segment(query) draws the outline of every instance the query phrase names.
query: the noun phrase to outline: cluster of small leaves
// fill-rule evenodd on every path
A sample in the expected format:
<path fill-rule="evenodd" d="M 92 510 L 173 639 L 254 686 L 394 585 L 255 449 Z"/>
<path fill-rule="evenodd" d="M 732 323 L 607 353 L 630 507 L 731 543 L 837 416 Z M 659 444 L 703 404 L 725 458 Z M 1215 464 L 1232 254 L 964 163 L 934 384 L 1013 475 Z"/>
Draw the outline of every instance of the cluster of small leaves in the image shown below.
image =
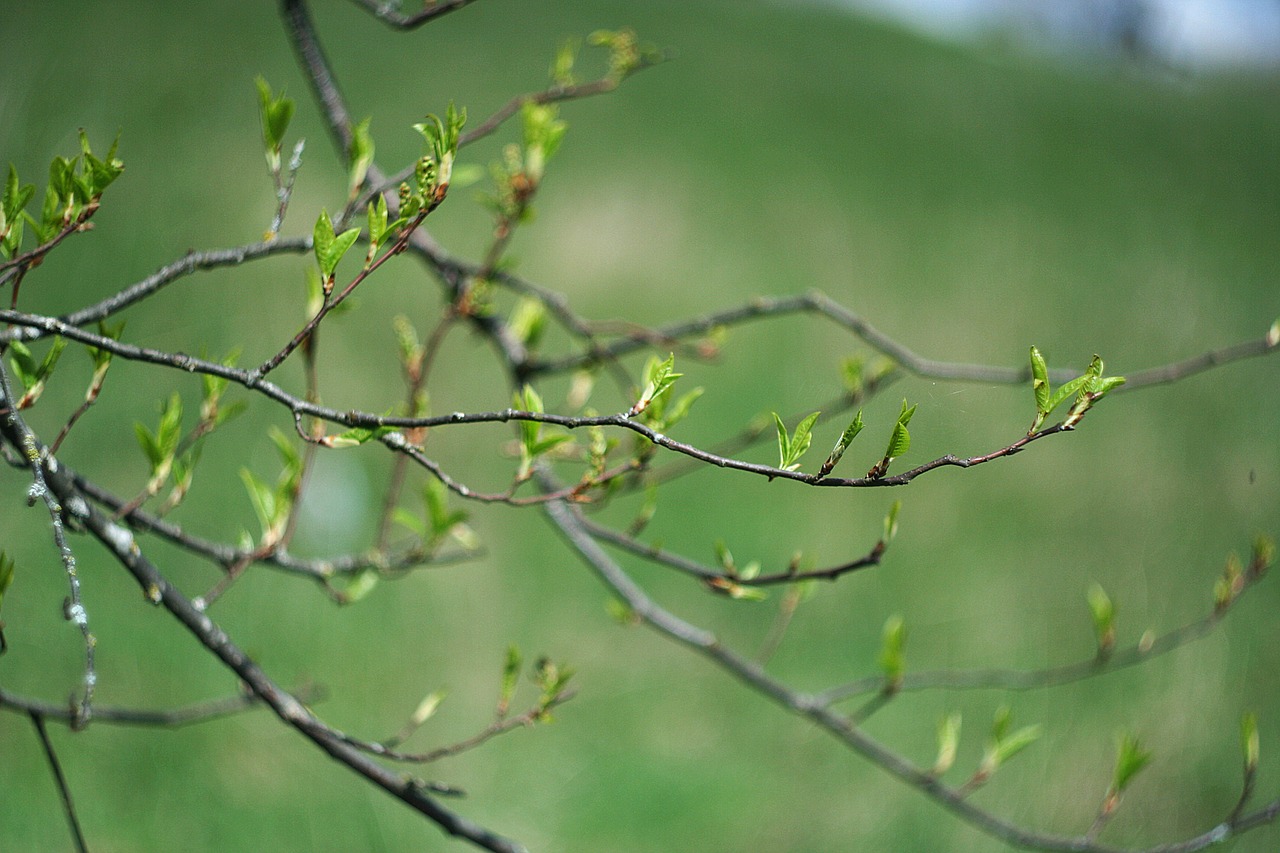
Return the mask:
<path fill-rule="evenodd" d="M 1104 365 L 1101 358 L 1095 355 L 1085 373 L 1053 391 L 1049 382 L 1046 361 L 1036 347 L 1032 346 L 1030 350 L 1030 361 L 1037 414 L 1027 435 L 1034 435 L 1041 427 L 1046 419 L 1059 405 L 1072 396 L 1076 398 L 1061 425 L 1065 428 L 1073 428 L 1090 408 L 1112 390 L 1126 382 L 1123 376 L 1103 376 Z"/>
<path fill-rule="evenodd" d="M 789 434 L 785 424 L 777 413 L 772 413 L 775 422 L 779 451 L 779 468 L 788 471 L 795 471 L 800 467 L 799 460 L 810 447 L 812 439 L 811 431 L 819 416 L 820 412 L 814 412 L 802 419 L 796 426 L 794 432 Z"/>
<path fill-rule="evenodd" d="M 978 769 L 968 783 L 970 787 L 984 784 L 1005 763 L 1040 738 L 1041 728 L 1038 724 L 1012 730 L 1012 713 L 1008 705 L 1002 705 L 996 710 L 988 739 Z"/>
<path fill-rule="evenodd" d="M 1268 537 L 1259 535 L 1254 541 L 1252 552 L 1248 566 L 1243 566 L 1238 555 L 1233 552 L 1228 555 L 1223 571 L 1214 584 L 1214 612 L 1220 614 L 1230 607 L 1248 583 L 1262 576 L 1273 563 L 1275 551 L 1274 542 Z"/>
<path fill-rule="evenodd" d="M 726 543 L 722 540 L 716 540 L 714 550 L 717 562 L 724 571 L 724 577 L 714 577 L 707 579 L 707 586 L 714 591 L 738 600 L 761 601 L 768 597 L 765 591 L 756 587 L 744 586 L 740 581 L 753 581 L 760 573 L 762 564 L 756 559 L 741 567 L 738 566 Z"/>
<path fill-rule="evenodd" d="M 25 209 L 36 191 L 33 185 L 22 185 L 15 169 L 11 163 L 3 197 L 0 201 L 0 249 L 9 258 L 15 257 L 20 250 L 25 224 L 30 226 L 36 245 L 42 245 L 53 241 L 63 229 L 80 222 L 93 212 L 106 188 L 123 173 L 124 165 L 116 156 L 119 139 L 114 141 L 105 159 L 99 159 L 92 151 L 87 135 L 82 130 L 79 134 L 81 154 L 74 158 L 54 157 L 49 167 L 49 178 L 39 219 L 33 216 Z"/>
<path fill-rule="evenodd" d="M 295 111 L 295 103 L 284 95 L 284 91 L 275 94 L 266 80 L 259 75 L 255 81 L 259 96 L 259 112 L 267 162 L 272 173 L 279 174 L 281 167 L 281 155 L 284 137 Z"/>
<path fill-rule="evenodd" d="M 1104 814 L 1113 811 L 1119 801 L 1120 796 L 1140 771 L 1148 765 L 1152 757 L 1151 752 L 1143 747 L 1140 741 L 1130 733 L 1124 733 L 1117 739 L 1117 755 L 1111 784 L 1103 808 Z"/>
<path fill-rule="evenodd" d="M 516 477 L 516 482 L 524 482 L 531 475 L 533 463 L 542 455 L 571 439 L 567 433 L 559 432 L 543 436 L 543 423 L 522 419 L 518 424 L 520 439 L 520 464 Z M 514 394 L 514 403 L 516 407 L 529 412 L 540 414 L 545 411 L 542 399 L 531 386 L 525 385 L 522 391 Z"/>
<path fill-rule="evenodd" d="M 548 658 L 544 657 L 535 662 L 531 676 L 540 693 L 537 703 L 536 719 L 541 722 L 551 722 L 550 709 L 567 698 L 567 686 L 574 673 L 573 669 L 556 664 Z"/>
<path fill-rule="evenodd" d="M 247 468 L 242 468 L 240 474 L 260 524 L 262 532 L 258 546 L 265 549 L 273 548 L 282 541 L 299 488 L 303 471 L 303 459 L 288 437 L 278 429 L 273 428 L 270 434 L 281 461 L 281 471 L 274 484 L 267 483 Z"/>
<path fill-rule="evenodd" d="M 410 218 L 441 203 L 447 194 L 451 181 L 461 131 L 466 121 L 466 109 L 458 110 L 451 101 L 442 120 L 434 114 L 428 115 L 423 123 L 414 124 L 413 128 L 423 137 L 428 150 L 419 160 L 415 171 L 416 191 L 410 191 L 407 183 L 401 186 L 401 215 Z"/>
<path fill-rule="evenodd" d="M 481 199 L 493 212 L 498 222 L 498 234 L 503 237 L 513 225 L 530 221 L 533 214 L 530 203 L 542 182 L 547 164 L 558 150 L 567 130 L 567 123 L 560 120 L 557 106 L 528 101 L 521 107 L 522 129 L 522 143 L 518 145 L 513 143 L 504 147 L 502 159 L 492 164 L 490 170 L 495 188 L 493 195 L 482 195 Z"/>
<path fill-rule="evenodd" d="M 22 384 L 25 390 L 17 405 L 18 410 L 26 409 L 35 404 L 43 394 L 47 381 L 57 364 L 67 344 L 66 338 L 56 337 L 50 347 L 39 361 L 34 358 L 29 348 L 20 341 L 13 341 L 9 347 L 11 353 L 10 364 L 15 375 Z"/>
<path fill-rule="evenodd" d="M 646 412 L 655 405 L 665 409 L 655 417 L 651 412 L 648 423 L 653 423 L 657 420 L 663 420 L 670 424 L 683 417 L 692 404 L 692 400 L 685 406 L 677 405 L 673 411 L 680 408 L 679 417 L 672 419 L 672 415 L 665 412 L 666 398 L 674 384 L 684 374 L 674 372 L 674 353 L 661 362 L 655 357 L 651 357 L 645 366 L 645 385 L 636 402 L 627 413 L 628 417 L 635 417 Z"/>
<path fill-rule="evenodd" d="M 607 79 L 615 85 L 637 71 L 661 60 L 661 55 L 653 46 L 640 43 L 635 32 L 627 27 L 616 31 L 606 30 L 597 30 L 588 37 L 588 43 L 594 46 L 607 48 L 610 52 Z"/>
<path fill-rule="evenodd" d="M 877 385 L 886 379 L 896 368 L 896 364 L 888 358 L 879 357 L 868 363 L 863 355 L 854 355 L 841 360 L 840 370 L 842 382 L 849 396 L 856 399 L 862 397 L 868 389 Z"/>
<path fill-rule="evenodd" d="M 426 481 L 422 491 L 424 514 L 418 517 L 404 508 L 397 508 L 394 517 L 396 521 L 417 535 L 428 553 L 432 553 L 447 540 L 452 539 L 469 551 L 478 550 L 479 541 L 474 532 L 466 523 L 470 515 L 464 510 L 449 508 L 447 488 L 438 480 L 433 478 Z"/>
<path fill-rule="evenodd" d="M 182 436 L 183 403 L 180 396 L 175 391 L 163 405 L 157 426 L 154 432 L 141 422 L 135 422 L 135 434 L 150 466 L 150 478 L 145 489 L 148 495 L 155 495 L 170 476 Z"/>

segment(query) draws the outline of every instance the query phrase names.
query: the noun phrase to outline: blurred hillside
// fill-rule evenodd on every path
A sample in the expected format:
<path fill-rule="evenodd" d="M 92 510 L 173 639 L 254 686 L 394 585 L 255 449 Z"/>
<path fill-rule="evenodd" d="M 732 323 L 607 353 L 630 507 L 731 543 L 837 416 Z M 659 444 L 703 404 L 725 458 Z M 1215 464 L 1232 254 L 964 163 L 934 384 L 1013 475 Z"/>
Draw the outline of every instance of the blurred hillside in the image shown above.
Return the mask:
<path fill-rule="evenodd" d="M 560 40 L 626 24 L 676 56 L 608 96 L 564 107 L 570 131 L 514 253 L 523 276 L 566 293 L 584 316 L 654 324 L 741 303 L 753 296 L 820 289 L 928 358 L 1021 366 L 1032 343 L 1056 366 L 1083 366 L 1096 351 L 1121 375 L 1261 335 L 1280 313 L 1280 79 L 1236 74 L 1169 83 L 1115 64 L 1073 70 L 1004 50 L 938 46 L 830 9 L 777 3 L 483 0 L 414 34 L 394 34 L 339 0 L 323 0 L 314 15 L 355 115 L 371 115 L 380 163 L 394 170 L 421 152 L 410 124 L 456 100 L 478 121 L 517 92 L 539 89 Z M 550 726 L 516 734 L 423 773 L 468 790 L 461 812 L 543 851 L 989 851 L 999 846 L 815 732 L 650 634 L 615 623 L 600 589 L 533 512 L 472 508 L 484 558 L 382 584 L 360 605 L 340 610 L 310 585 L 255 567 L 213 612 L 282 684 L 324 683 L 333 696 L 317 709 L 336 724 L 376 739 L 394 731 L 426 692 L 444 685 L 450 697 L 420 738 L 428 746 L 465 736 L 489 718 L 507 643 L 572 664 L 579 695 Z M 874 673 L 881 627 L 892 612 L 907 619 L 909 668 L 1046 666 L 1086 658 L 1094 651 L 1084 591 L 1097 580 L 1118 604 L 1122 644 L 1204 615 L 1225 556 L 1261 531 L 1280 534 L 1280 362 L 1273 357 L 1104 402 L 1077 431 L 986 467 L 938 472 L 903 490 L 833 494 L 709 470 L 674 482 L 646 535 L 704 561 L 720 537 L 741 560 L 783 566 L 798 548 L 820 565 L 866 552 L 892 499 L 902 497 L 901 532 L 883 566 L 823 588 L 803 606 L 771 669 L 807 690 Z M 0 158 L 34 181 L 54 154 L 72 155 L 79 126 L 104 147 L 119 129 L 127 174 L 109 191 L 92 233 L 72 240 L 23 284 L 23 306 L 55 314 L 116 291 L 192 249 L 258 241 L 274 208 L 257 134 L 255 74 L 299 99 L 293 134 L 307 137 L 306 159 L 285 234 L 308 234 L 319 208 L 341 206 L 346 184 L 270 4 L 241 2 L 172 7 L 121 0 L 105 15 L 74 2 L 11 3 L 0 26 Z M 1003 701 L 1046 734 L 979 795 L 983 805 L 1037 828 L 1082 831 L 1109 782 L 1114 732 L 1133 729 L 1156 754 L 1104 838 L 1135 847 L 1200 833 L 1220 821 L 1238 796 L 1240 712 L 1258 711 L 1263 745 L 1260 797 L 1279 789 L 1280 702 L 1273 579 L 1208 639 L 1137 670 L 1032 694 L 939 692 L 898 698 L 868 729 L 921 763 L 930 763 L 938 716 L 960 708 L 966 717 L 960 768 L 977 762 L 990 715 Z M 462 850 L 259 713 L 166 733 L 107 728 L 54 733 L 93 850 Z M 682 362 L 683 383 L 708 389 L 677 438 L 708 444 L 767 412 L 806 413 L 840 393 L 839 360 L 867 348 L 821 321 L 796 319 L 733 330 L 717 363 Z M 188 279 L 128 313 L 127 339 L 139 344 L 263 359 L 302 322 L 304 263 L 287 258 Z M 87 542 L 78 542 L 100 659 L 101 703 L 170 706 L 234 692 L 235 684 Z M 4 688 L 57 700 L 73 688 L 80 660 L 75 632 L 59 618 L 65 583 L 20 471 L 1 471 L 0 546 L 18 557 L 20 575 L 5 601 Z M 372 282 L 323 340 L 324 401 L 338 408 L 390 409 L 401 395 L 389 320 L 404 312 L 426 331 L 441 307 L 429 278 L 408 262 Z M 904 396 L 919 404 L 907 463 L 994 450 L 1023 435 L 1033 413 L 1030 390 L 904 380 L 866 409 L 868 443 L 844 465 L 869 466 Z M 131 424 L 154 419 L 154 401 L 178 389 L 194 407 L 199 383 L 118 363 L 84 425 L 111 454 L 70 442 L 65 460 L 129 495 L 146 480 Z M 207 537 L 257 529 L 237 470 L 276 474 L 266 427 L 282 417 L 257 402 L 210 444 L 180 522 Z M 0 712 L 0 851 L 67 850 L 57 796 L 27 720 Z M 388 463 L 366 448 L 326 457 L 299 549 L 316 554 L 368 546 Z M 677 611 L 751 650 L 769 629 L 778 603 L 727 602 L 651 567 L 636 575 Z M 502 408 L 510 393 L 477 341 L 458 333 L 446 345 L 431 394 L 435 412 Z M 498 453 L 510 430 L 439 433 L 432 452 L 464 481 L 500 490 L 514 463 Z M 432 233 L 453 252 L 472 257 L 488 240 L 488 216 L 466 189 L 432 217 Z M 160 545 L 154 556 L 192 594 L 210 585 L 214 572 Z M 82 397 L 82 363 L 42 403 L 46 432 Z M 1236 842 L 1235 852 L 1274 850 L 1278 831 L 1266 828 Z M 487 165 L 515 129 L 463 158 Z M 625 522 L 639 504 L 620 500 L 605 519 Z M 836 438 L 831 425 L 815 434 L 815 457 Z M 548 407 L 562 406 L 566 387 L 548 384 Z M 772 462 L 768 441 L 741 456 Z M 294 364 L 279 377 L 303 387 Z"/>

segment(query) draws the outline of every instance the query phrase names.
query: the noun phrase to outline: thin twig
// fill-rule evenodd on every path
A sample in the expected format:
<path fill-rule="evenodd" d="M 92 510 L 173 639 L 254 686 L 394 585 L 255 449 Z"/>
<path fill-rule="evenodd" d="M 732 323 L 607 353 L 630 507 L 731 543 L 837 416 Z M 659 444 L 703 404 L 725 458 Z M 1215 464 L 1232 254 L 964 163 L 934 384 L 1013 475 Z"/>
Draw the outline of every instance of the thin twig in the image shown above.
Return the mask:
<path fill-rule="evenodd" d="M 42 715 L 33 711 L 28 714 L 35 728 L 55 780 L 63 807 L 76 849 L 80 853 L 87 853 L 87 847 L 75 808 L 70 790 L 59 760 L 46 730 Z"/>

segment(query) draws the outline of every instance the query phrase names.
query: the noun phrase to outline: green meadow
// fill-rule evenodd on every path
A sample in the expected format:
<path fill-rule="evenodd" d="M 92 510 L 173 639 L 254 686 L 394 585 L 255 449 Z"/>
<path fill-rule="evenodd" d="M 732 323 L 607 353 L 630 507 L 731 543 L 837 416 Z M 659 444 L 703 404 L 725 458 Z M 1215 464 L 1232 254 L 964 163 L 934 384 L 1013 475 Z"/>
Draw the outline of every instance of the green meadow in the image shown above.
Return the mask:
<path fill-rule="evenodd" d="M 562 293 L 585 318 L 650 327 L 773 296 L 821 290 L 912 351 L 931 359 L 1020 367 L 1035 344 L 1053 367 L 1084 368 L 1096 352 L 1121 376 L 1264 335 L 1280 311 L 1280 78 L 1241 74 L 1191 77 L 1096 56 L 1046 59 L 1001 42 L 964 47 L 935 43 L 819 5 L 767 2 L 482 0 L 414 33 L 394 33 L 345 2 L 317 0 L 313 14 L 355 117 L 370 116 L 380 164 L 394 172 L 422 152 L 411 125 L 455 100 L 477 123 L 516 93 L 540 89 L 561 40 L 626 25 L 673 57 L 607 95 L 562 105 L 570 130 L 510 254 L 516 273 Z M 543 724 L 413 772 L 467 791 L 451 808 L 537 850 L 583 853 L 1007 849 L 702 660 L 610 614 L 606 592 L 533 509 L 460 505 L 485 547 L 480 558 L 381 581 L 360 603 L 340 608 L 312 583 L 255 565 L 210 612 L 284 686 L 323 685 L 316 711 L 338 727 L 373 740 L 393 734 L 431 690 L 448 696 L 410 745 L 424 749 L 466 738 L 490 721 L 507 646 L 572 666 L 577 696 Z M 897 498 L 900 530 L 880 566 L 816 587 L 800 607 L 768 670 L 807 691 L 875 674 L 885 619 L 906 620 L 906 670 L 1046 667 L 1088 659 L 1096 651 L 1086 592 L 1096 582 L 1112 597 L 1121 647 L 1204 617 L 1228 554 L 1280 529 L 1280 361 L 1275 355 L 1101 401 L 1077 428 L 985 466 L 936 470 L 901 489 L 829 490 L 709 468 L 664 486 L 644 538 L 710 564 L 721 539 L 741 563 L 831 565 L 866 553 Z M 342 207 L 347 180 L 291 54 L 272 3 L 12 3 L 0 28 L 0 160 L 39 186 L 51 157 L 76 154 L 79 127 L 104 150 L 118 131 L 126 173 L 106 194 L 92 231 L 70 240 L 22 283 L 21 308 L 55 315 L 105 297 L 193 250 L 260 241 L 275 208 L 258 132 L 255 74 L 299 101 L 289 138 L 308 141 L 284 235 L 307 235 L 320 210 Z M 1266 578 L 1205 638 L 1144 665 L 1061 686 L 1023 692 L 946 689 L 900 695 L 867 722 L 867 731 L 922 766 L 932 765 L 939 717 L 964 714 L 954 785 L 976 767 L 996 708 L 1043 733 L 976 794 L 973 802 L 1032 829 L 1075 834 L 1088 828 L 1110 783 L 1117 733 L 1133 732 L 1154 755 L 1101 838 L 1135 848 L 1202 834 L 1224 819 L 1240 796 L 1240 715 L 1256 712 L 1263 746 L 1256 805 L 1280 791 L 1280 580 Z M 262 710 L 179 729 L 51 729 L 92 851 L 462 851 L 413 812 L 377 793 Z M 817 316 L 795 316 L 727 329 L 715 360 L 678 353 L 679 389 L 706 389 L 672 437 L 706 447 L 776 413 L 802 416 L 841 396 L 841 360 L 876 355 L 865 343 Z M 169 707 L 235 693 L 236 681 L 85 536 L 74 538 L 99 657 L 99 704 Z M 285 257 L 188 277 L 127 312 L 126 341 L 257 363 L 279 349 L 304 322 L 306 258 Z M 43 508 L 26 508 L 27 473 L 0 469 L 0 545 L 18 564 L 2 613 L 9 649 L 0 659 L 0 688 L 60 702 L 79 684 L 80 634 L 60 616 L 66 585 Z M 904 378 L 863 407 L 866 426 L 839 469 L 854 477 L 878 460 L 903 398 L 918 406 L 901 470 L 944 454 L 987 454 L 1023 436 L 1035 413 L 1031 388 Z M 354 309 L 323 326 L 320 393 L 335 408 L 389 411 L 402 397 L 391 318 L 406 314 L 424 337 L 441 314 L 436 282 L 407 257 L 361 286 Z M 61 458 L 123 496 L 137 494 L 149 473 L 132 424 L 155 424 L 158 402 L 174 391 L 196 412 L 198 379 L 116 360 L 100 400 L 69 439 Z M 266 430 L 291 428 L 286 413 L 234 389 L 249 409 L 209 439 L 188 500 L 172 517 L 190 531 L 230 541 L 259 531 L 239 470 L 274 479 L 280 467 Z M 295 549 L 315 556 L 370 547 L 390 459 L 374 444 L 321 455 Z M 70 850 L 56 789 L 28 719 L 0 708 L 0 852 Z M 762 602 L 728 600 L 669 570 L 618 557 L 660 602 L 750 654 L 775 624 L 781 589 Z M 447 339 L 429 390 L 433 413 L 508 407 L 512 391 L 481 340 L 460 328 Z M 469 486 L 499 492 L 511 482 L 511 426 L 436 429 L 426 451 Z M 491 235 L 480 184 L 455 191 L 427 225 L 450 252 L 475 259 Z M 52 436 L 81 399 L 92 366 L 73 346 L 29 421 Z M 215 583 L 217 568 L 143 536 L 140 545 L 191 596 Z M 519 132 L 515 125 L 464 151 L 461 162 L 486 167 Z M 816 468 L 851 412 L 818 425 L 805 470 Z M 623 527 L 642 509 L 643 494 L 620 494 L 597 517 Z M 1276 849 L 1280 831 L 1268 826 L 1234 841 L 1234 853 Z M 603 375 L 591 403 L 607 413 L 630 405 Z M 768 432 L 739 458 L 776 465 L 777 445 Z M 568 380 L 538 386 L 549 410 L 565 411 Z M 300 394 L 304 375 L 294 358 L 274 378 Z M 601 52 L 583 48 L 582 74 L 604 70 Z M 566 351 L 567 336 L 549 335 L 547 354 Z"/>

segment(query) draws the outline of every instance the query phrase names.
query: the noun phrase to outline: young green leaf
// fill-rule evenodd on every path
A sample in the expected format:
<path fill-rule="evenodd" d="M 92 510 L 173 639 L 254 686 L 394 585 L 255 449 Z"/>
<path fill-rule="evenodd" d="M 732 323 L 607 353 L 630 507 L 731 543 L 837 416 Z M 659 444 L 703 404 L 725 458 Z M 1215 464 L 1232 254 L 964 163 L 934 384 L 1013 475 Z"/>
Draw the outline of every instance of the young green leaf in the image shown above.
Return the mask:
<path fill-rule="evenodd" d="M 878 479 L 886 474 L 891 463 L 897 458 L 906 453 L 910 446 L 910 436 L 907 426 L 919 405 L 909 405 L 904 398 L 901 411 L 893 428 L 884 457 L 868 472 L 868 477 L 872 479 Z"/>
<path fill-rule="evenodd" d="M 659 362 L 655 357 L 651 357 L 647 363 L 645 370 L 646 384 L 638 400 L 628 412 L 628 417 L 633 417 L 645 411 L 653 402 L 657 398 L 661 396 L 669 390 L 676 380 L 684 374 L 674 373 L 674 354 L 670 354 L 666 360 Z"/>
<path fill-rule="evenodd" d="M 259 75 L 255 81 L 259 96 L 259 109 L 263 139 L 268 163 L 272 173 L 278 173 L 280 169 L 280 154 L 284 136 L 293 115 L 295 106 L 293 101 L 284 96 L 283 91 L 277 95 L 273 92 L 265 79 Z"/>
<path fill-rule="evenodd" d="M 354 604 L 368 596 L 376 587 L 380 579 L 376 569 L 366 569 L 350 577 L 342 590 L 341 604 Z"/>
<path fill-rule="evenodd" d="M 1116 635 L 1114 623 L 1114 607 L 1111 600 L 1103 588 L 1099 584 L 1095 583 L 1089 587 L 1087 598 L 1094 625 L 1099 658 L 1106 658 L 1114 648 L 1116 640 Z"/>
<path fill-rule="evenodd" d="M 359 236 L 359 229 L 350 229 L 340 234 L 336 233 L 327 211 L 322 209 L 313 230 L 313 249 L 324 280 L 327 286 L 331 288 L 333 278 L 337 265 Z"/>
<path fill-rule="evenodd" d="M 895 614 L 886 621 L 882 636 L 882 644 L 879 661 L 884 677 L 884 690 L 888 693 L 896 692 L 900 687 L 905 669 L 904 650 L 906 635 L 905 623 L 900 615 Z"/>
<path fill-rule="evenodd" d="M 953 764 L 957 753 L 962 721 L 962 714 L 956 711 L 940 719 L 937 731 L 938 750 L 936 760 L 931 772 L 935 776 L 940 776 L 948 771 Z"/>
<path fill-rule="evenodd" d="M 497 713 L 497 717 L 500 719 L 506 716 L 518 682 L 520 673 L 523 665 L 521 652 L 517 646 L 509 644 L 503 667 Z"/>
<path fill-rule="evenodd" d="M 862 411 L 859 410 L 852 421 L 838 439 L 827 459 L 820 468 L 816 476 L 820 479 L 827 476 L 834 469 L 853 440 L 863 428 Z"/>
<path fill-rule="evenodd" d="M 1137 774 L 1148 764 L 1152 757 L 1151 753 L 1142 746 L 1138 739 L 1126 732 L 1119 739 L 1117 743 L 1117 756 L 1113 774 L 1111 793 L 1118 797 L 1130 783 Z"/>
<path fill-rule="evenodd" d="M 358 427 L 349 429 L 337 435 L 326 436 L 320 440 L 324 446 L 336 449 L 355 447 L 394 431 L 393 427 L 366 428 Z"/>
<path fill-rule="evenodd" d="M 349 198 L 354 199 L 364 181 L 374 157 L 375 146 L 369 131 L 371 117 L 367 117 L 353 127 L 348 159 L 349 163 Z"/>
<path fill-rule="evenodd" d="M 550 76 L 553 84 L 561 89 L 573 86 L 576 82 L 573 70 L 580 45 L 580 40 L 576 38 L 568 38 L 562 42 L 554 58 L 550 71 Z"/>
<path fill-rule="evenodd" d="M 1040 738 L 1041 729 L 1039 725 L 1026 726 L 1011 733 L 1012 713 L 1007 705 L 1002 705 L 997 710 L 994 716 L 990 735 L 979 767 L 973 781 L 980 782 L 986 781 L 1003 764 Z"/>
<path fill-rule="evenodd" d="M 10 346 L 12 354 L 10 363 L 25 389 L 23 396 L 19 399 L 17 406 L 19 410 L 28 408 L 36 403 L 44 392 L 47 382 L 55 368 L 67 344 L 67 339 L 60 337 L 55 337 L 49 349 L 38 363 L 34 360 L 29 349 L 22 342 L 15 341 Z"/>
<path fill-rule="evenodd" d="M 883 525 L 882 540 L 886 545 L 893 541 L 896 536 L 898 528 L 898 517 L 901 506 L 901 499 L 894 501 L 885 517 Z"/>
<path fill-rule="evenodd" d="M 506 324 L 513 337 L 530 350 L 536 348 L 546 327 L 546 308 L 541 300 L 526 297 L 519 300 Z"/>
<path fill-rule="evenodd" d="M 779 415 L 775 412 L 772 413 L 777 431 L 780 459 L 778 468 L 792 472 L 800 467 L 799 460 L 811 445 L 811 430 L 820 413 L 815 412 L 805 418 L 797 425 L 794 433 L 789 435 L 786 427 Z"/>
<path fill-rule="evenodd" d="M 1245 712 L 1241 720 L 1241 744 L 1246 774 L 1252 775 L 1257 769 L 1260 756 L 1260 744 L 1256 718 L 1253 712 Z M 0 592 L 2 592 L 5 583 L 0 577 Z"/>

